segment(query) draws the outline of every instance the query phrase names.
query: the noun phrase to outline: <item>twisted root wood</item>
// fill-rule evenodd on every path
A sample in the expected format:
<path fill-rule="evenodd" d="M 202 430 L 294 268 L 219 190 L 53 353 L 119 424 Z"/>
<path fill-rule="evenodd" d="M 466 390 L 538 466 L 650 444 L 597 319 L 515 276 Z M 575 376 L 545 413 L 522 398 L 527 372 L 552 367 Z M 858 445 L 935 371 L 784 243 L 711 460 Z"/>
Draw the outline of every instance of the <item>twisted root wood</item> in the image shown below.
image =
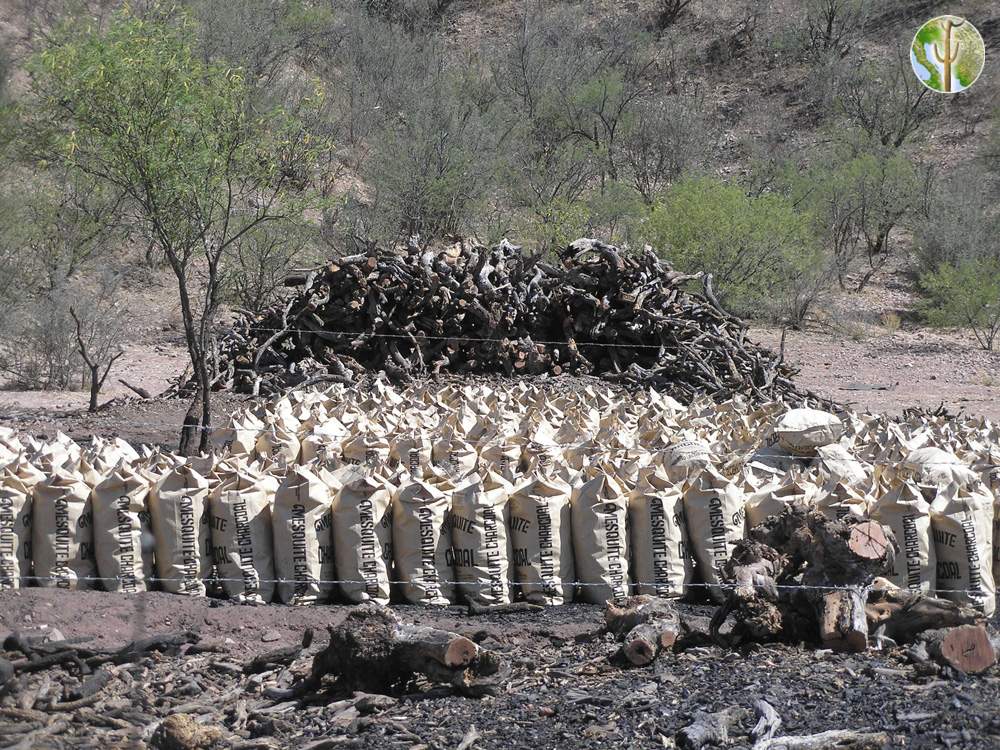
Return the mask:
<path fill-rule="evenodd" d="M 824 647 L 844 651 L 863 651 L 868 645 L 867 595 L 876 576 L 887 569 L 893 549 L 890 531 L 875 522 L 858 519 L 830 519 L 804 505 L 792 505 L 776 516 L 751 530 L 749 538 L 741 541 L 723 569 L 724 579 L 734 584 L 723 607 L 712 621 L 716 631 L 731 613 L 735 616 L 742 636 L 753 640 L 809 640 L 817 636 Z M 782 583 L 799 584 L 802 588 L 778 589 Z"/>

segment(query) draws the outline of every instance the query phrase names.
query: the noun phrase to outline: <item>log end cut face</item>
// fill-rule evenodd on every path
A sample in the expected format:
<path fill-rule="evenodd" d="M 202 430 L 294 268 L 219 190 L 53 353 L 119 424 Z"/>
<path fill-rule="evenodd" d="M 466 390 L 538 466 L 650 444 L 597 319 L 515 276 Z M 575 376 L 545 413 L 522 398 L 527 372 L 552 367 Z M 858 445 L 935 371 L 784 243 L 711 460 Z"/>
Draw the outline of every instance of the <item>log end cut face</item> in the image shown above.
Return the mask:
<path fill-rule="evenodd" d="M 942 640 L 940 646 L 941 656 L 950 664 L 968 674 L 979 674 L 989 669 L 997 663 L 996 653 L 991 644 L 988 633 L 984 627 L 975 625 L 964 625 L 950 629 Z"/>
<path fill-rule="evenodd" d="M 466 667 L 470 665 L 477 656 L 479 652 L 477 645 L 471 640 L 465 637 L 461 636 L 453 639 L 446 649 L 444 662 L 446 666 L 453 668 Z"/>
<path fill-rule="evenodd" d="M 890 547 L 890 543 L 881 524 L 869 521 L 867 522 L 859 523 L 851 527 L 849 542 L 850 548 L 859 558 L 875 561 L 884 559 Z"/>

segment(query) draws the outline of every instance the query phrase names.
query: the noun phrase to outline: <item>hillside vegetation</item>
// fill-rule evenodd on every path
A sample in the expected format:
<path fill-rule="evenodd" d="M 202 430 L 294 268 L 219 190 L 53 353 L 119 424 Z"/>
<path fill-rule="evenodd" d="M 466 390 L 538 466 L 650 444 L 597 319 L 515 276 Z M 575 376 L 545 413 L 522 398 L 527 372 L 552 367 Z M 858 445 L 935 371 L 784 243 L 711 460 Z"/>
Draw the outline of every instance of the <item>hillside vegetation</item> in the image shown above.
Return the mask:
<path fill-rule="evenodd" d="M 473 235 L 488 243 L 507 236 L 532 252 L 549 252 L 582 235 L 636 248 L 648 243 L 682 272 L 712 272 L 722 303 L 735 312 L 794 328 L 823 313 L 833 298 L 851 300 L 887 272 L 898 275 L 921 294 L 917 312 L 930 325 L 971 327 L 984 349 L 995 346 L 1000 325 L 1000 234 L 994 207 L 1000 173 L 995 57 L 1000 53 L 1000 14 L 995 4 L 846 0 L 717 3 L 703 0 L 473 2 L 469 0 L 188 0 L 174 3 L 25 1 L 0 3 L 3 159 L 0 180 L 0 291 L 9 307 L 0 321 L 0 378 L 16 387 L 63 389 L 97 381 L 148 311 L 150 283 L 180 303 L 179 330 L 197 378 L 212 380 L 214 334 L 227 309 L 262 311 L 275 301 L 287 270 L 413 236 L 423 245 L 454 235 Z M 910 69 L 909 44 L 920 23 L 943 12 L 966 15 L 987 42 L 986 71 L 968 91 L 944 96 L 925 89 Z"/>

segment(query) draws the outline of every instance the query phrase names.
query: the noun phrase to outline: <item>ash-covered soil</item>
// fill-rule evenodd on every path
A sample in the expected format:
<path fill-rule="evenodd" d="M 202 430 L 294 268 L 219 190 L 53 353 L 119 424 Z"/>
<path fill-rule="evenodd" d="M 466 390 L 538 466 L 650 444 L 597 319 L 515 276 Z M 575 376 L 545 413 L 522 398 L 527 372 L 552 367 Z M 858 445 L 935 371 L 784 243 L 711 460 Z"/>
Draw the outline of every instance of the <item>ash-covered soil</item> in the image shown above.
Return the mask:
<path fill-rule="evenodd" d="M 90 647 L 117 647 L 133 639 L 167 631 L 196 630 L 212 651 L 167 656 L 154 653 L 133 665 L 115 666 L 101 701 L 70 713 L 18 712 L 18 699 L 47 679 L 49 694 L 60 695 L 80 683 L 61 666 L 29 674 L 20 690 L 0 700 L 0 746 L 14 745 L 34 730 L 27 747 L 146 747 L 165 716 L 181 712 L 208 729 L 219 729 L 216 747 L 439 748 L 674 747 L 674 733 L 690 723 L 694 713 L 741 705 L 752 713 L 755 700 L 766 699 L 783 718 L 779 735 L 799 735 L 837 729 L 868 729 L 888 732 L 893 748 L 1000 748 L 1000 667 L 974 678 L 911 666 L 901 652 L 841 654 L 788 645 L 751 646 L 738 654 L 713 647 L 662 656 L 647 668 L 624 670 L 607 661 L 618 645 L 601 631 L 602 608 L 572 604 L 536 612 L 468 616 L 462 607 L 436 610 L 411 606 L 394 607 L 402 619 L 458 632 L 506 655 L 514 669 L 501 695 L 470 700 L 418 681 L 387 705 L 355 707 L 335 692 L 305 704 L 267 697 L 267 691 L 286 687 L 308 671 L 312 655 L 327 643 L 326 627 L 340 622 L 351 608 L 336 605 L 295 608 L 278 605 L 255 607 L 155 593 L 128 596 L 101 592 L 24 589 L 0 594 L 0 631 L 58 630 L 64 638 L 87 637 Z M 299 641 L 305 627 L 315 628 L 316 640 L 291 666 L 251 677 L 239 669 L 255 655 Z M 30 720 L 37 713 L 58 717 L 40 732 Z M 709 608 L 686 604 L 680 609 L 705 614 Z M 731 746 L 750 746 L 744 733 Z"/>

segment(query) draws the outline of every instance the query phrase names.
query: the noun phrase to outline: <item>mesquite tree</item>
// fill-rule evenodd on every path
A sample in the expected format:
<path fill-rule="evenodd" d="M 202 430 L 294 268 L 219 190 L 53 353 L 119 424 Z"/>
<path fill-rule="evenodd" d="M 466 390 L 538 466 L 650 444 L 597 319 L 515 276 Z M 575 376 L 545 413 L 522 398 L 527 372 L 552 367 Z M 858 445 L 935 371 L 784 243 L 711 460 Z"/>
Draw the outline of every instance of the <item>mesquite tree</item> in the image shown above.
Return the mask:
<path fill-rule="evenodd" d="M 70 306 L 70 313 L 75 325 L 75 335 L 77 351 L 89 371 L 90 388 L 89 411 L 96 412 L 99 406 L 98 401 L 100 392 L 115 362 L 126 353 L 120 346 L 125 321 L 121 318 L 111 319 L 102 315 L 92 316 L 90 320 L 84 321 L 74 308 Z"/>
<path fill-rule="evenodd" d="M 26 144 L 40 160 L 59 162 L 99 179 L 122 194 L 121 218 L 130 219 L 136 231 L 159 246 L 176 277 L 186 343 L 198 390 L 181 436 L 181 453 L 208 449 L 211 414 L 213 324 L 219 307 L 225 273 L 233 244 L 262 225 L 301 216 L 309 199 L 308 183 L 321 145 L 285 110 L 253 111 L 249 89 L 240 70 L 199 59 L 192 47 L 195 31 L 187 16 L 176 11 L 137 18 L 126 9 L 115 16 L 106 31 L 61 31 L 31 64 L 30 98 L 24 109 Z"/>

